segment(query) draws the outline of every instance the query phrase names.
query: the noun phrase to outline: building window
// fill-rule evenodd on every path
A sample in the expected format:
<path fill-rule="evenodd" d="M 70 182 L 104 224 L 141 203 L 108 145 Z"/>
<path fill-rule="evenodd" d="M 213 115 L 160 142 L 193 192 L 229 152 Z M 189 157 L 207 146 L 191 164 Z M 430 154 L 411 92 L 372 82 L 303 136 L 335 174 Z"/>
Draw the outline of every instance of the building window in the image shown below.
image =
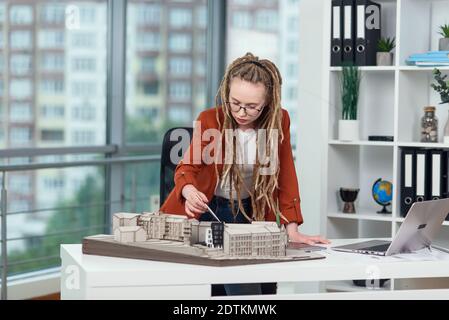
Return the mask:
<path fill-rule="evenodd" d="M 299 50 L 299 44 L 297 40 L 290 39 L 292 40 L 289 40 L 287 45 L 288 47 L 288 51 L 293 54 L 297 54 Z"/>
<path fill-rule="evenodd" d="M 160 35 L 159 33 L 149 32 L 144 32 L 146 33 L 141 33 L 137 35 L 137 48 L 141 50 L 147 50 L 158 51 L 160 48 Z"/>
<path fill-rule="evenodd" d="M 32 134 L 31 130 L 30 128 L 18 127 L 14 127 L 10 129 L 10 140 L 12 145 L 27 145 L 31 142 Z"/>
<path fill-rule="evenodd" d="M 54 191 L 57 191 L 63 188 L 64 186 L 64 179 L 61 177 L 44 177 L 43 182 L 44 188 Z"/>
<path fill-rule="evenodd" d="M 147 95 L 157 95 L 159 90 L 159 84 L 157 80 L 153 81 L 143 81 L 139 83 L 139 85 L 141 88 L 141 90 L 142 94 Z"/>
<path fill-rule="evenodd" d="M 295 63 L 289 63 L 287 69 L 287 75 L 290 77 L 297 77 L 298 75 L 298 65 Z"/>
<path fill-rule="evenodd" d="M 32 63 L 31 56 L 27 54 L 13 54 L 15 55 L 11 55 L 10 62 L 10 71 L 12 75 L 26 75 L 30 73 L 32 68 L 31 63 Z"/>
<path fill-rule="evenodd" d="M 31 205 L 29 201 L 25 200 L 13 200 L 8 202 L 8 213 L 24 212 L 28 212 L 31 208 Z M 17 188 L 17 186 L 13 187 L 16 188 Z M 20 192 L 20 188 L 19 191 L 17 192 Z"/>
<path fill-rule="evenodd" d="M 85 72 L 94 72 L 96 67 L 96 60 L 93 58 L 74 58 L 72 61 L 72 71 Z"/>
<path fill-rule="evenodd" d="M 65 61 L 64 54 L 56 53 L 43 53 L 40 60 L 41 64 L 40 65 L 42 70 L 47 71 L 64 71 L 65 63 Z"/>
<path fill-rule="evenodd" d="M 95 47 L 96 35 L 92 33 L 73 33 L 71 42 L 74 47 L 83 48 L 91 48 Z"/>
<path fill-rule="evenodd" d="M 191 83 L 189 82 L 171 82 L 169 88 L 169 95 L 171 99 L 176 100 L 190 100 L 191 98 Z"/>
<path fill-rule="evenodd" d="M 25 99 L 30 97 L 32 93 L 32 84 L 30 80 L 24 79 L 14 79 L 10 81 L 10 95 L 12 98 L 19 99 Z"/>
<path fill-rule="evenodd" d="M 41 10 L 41 18 L 42 22 L 44 22 L 48 24 L 60 24 L 65 22 L 65 7 L 63 4 L 51 3 L 52 4 L 48 4 L 42 5 Z"/>
<path fill-rule="evenodd" d="M 195 18 L 198 27 L 205 28 L 206 28 L 207 24 L 207 11 L 205 7 L 200 7 L 196 9 L 196 20 Z"/>
<path fill-rule="evenodd" d="M 288 27 L 289 29 L 297 32 L 299 27 L 299 22 L 297 17 L 292 17 L 288 18 Z"/>
<path fill-rule="evenodd" d="M 28 175 L 21 175 L 15 174 L 10 176 L 9 183 L 9 187 L 10 191 L 17 193 L 23 194 L 24 193 L 29 193 L 31 190 L 31 177 Z"/>
<path fill-rule="evenodd" d="M 192 62 L 190 58 L 184 58 L 178 57 L 180 58 L 172 58 L 169 63 L 169 68 L 170 74 L 175 75 L 189 75 L 191 74 L 192 66 Z"/>
<path fill-rule="evenodd" d="M 192 36 L 189 34 L 181 34 L 171 33 L 169 36 L 169 47 L 170 51 L 177 52 L 187 52 L 191 50 L 192 43 Z"/>
<path fill-rule="evenodd" d="M 46 129 L 41 131 L 41 140 L 45 142 L 60 142 L 64 141 L 64 131 L 62 130 L 50 130 Z"/>
<path fill-rule="evenodd" d="M 0 80 L 0 97 L 4 96 L 3 95 L 4 87 L 3 80 Z"/>
<path fill-rule="evenodd" d="M 291 100 L 295 100 L 297 97 L 297 89 L 293 87 L 288 87 L 287 92 L 287 99 Z"/>
<path fill-rule="evenodd" d="M 91 7 L 84 6 L 79 9 L 80 18 L 80 24 L 86 24 L 90 25 L 95 23 L 96 21 L 96 11 L 94 7 Z"/>
<path fill-rule="evenodd" d="M 73 144 L 78 145 L 92 145 L 92 144 L 95 140 L 95 132 L 90 130 L 75 130 L 72 134 Z"/>
<path fill-rule="evenodd" d="M 206 34 L 200 34 L 196 36 L 196 51 L 199 52 L 206 52 L 206 40 L 207 42 Z"/>
<path fill-rule="evenodd" d="M 64 106 L 60 105 L 44 105 L 39 109 L 41 110 L 40 115 L 41 113 L 42 118 L 49 119 L 60 119 L 64 118 L 65 112 Z"/>
<path fill-rule="evenodd" d="M 3 54 L 0 53 L 0 73 L 2 73 L 4 69 L 4 59 Z"/>
<path fill-rule="evenodd" d="M 272 10 L 261 10 L 256 13 L 256 25 L 258 29 L 270 31 L 276 31 L 278 27 L 278 16 L 276 11 Z"/>
<path fill-rule="evenodd" d="M 47 79 L 43 79 L 41 83 L 41 89 L 43 93 L 50 94 L 62 94 L 64 91 L 64 80 Z"/>
<path fill-rule="evenodd" d="M 206 73 L 206 64 L 205 60 L 201 59 L 197 59 L 195 65 L 195 71 L 197 75 L 199 75 L 204 76 Z"/>
<path fill-rule="evenodd" d="M 161 9 L 159 4 L 148 4 L 144 3 L 146 4 L 141 4 L 136 7 L 137 19 L 137 23 L 140 25 L 152 25 L 152 26 L 156 25 L 156 26 L 160 24 L 161 13 Z"/>
<path fill-rule="evenodd" d="M 169 121 L 171 121 L 177 123 L 184 123 L 187 121 L 184 119 L 191 119 L 192 117 L 191 111 L 189 107 L 185 106 L 179 106 L 173 105 L 169 107 L 168 111 L 168 115 Z"/>
<path fill-rule="evenodd" d="M 26 49 L 30 49 L 32 45 L 32 39 L 31 32 L 29 31 L 24 31 L 20 30 L 22 31 L 11 31 L 10 36 L 10 45 L 11 49 L 21 49 L 19 50 Z"/>
<path fill-rule="evenodd" d="M 4 3 L 0 3 L 0 23 L 3 24 L 5 20 L 5 7 Z"/>
<path fill-rule="evenodd" d="M 60 48 L 64 47 L 64 43 L 65 39 L 63 31 L 49 30 L 43 30 L 39 32 L 39 47 L 42 48 Z"/>
<path fill-rule="evenodd" d="M 15 102 L 10 104 L 10 121 L 13 122 L 28 122 L 32 120 L 32 114 L 31 105 L 28 103 L 19 103 Z"/>
<path fill-rule="evenodd" d="M 95 120 L 95 117 L 96 111 L 94 107 L 88 104 L 84 104 L 86 105 L 76 106 L 72 108 L 72 118 L 75 120 L 91 121 Z"/>
<path fill-rule="evenodd" d="M 155 73 L 156 71 L 156 61 L 155 57 L 142 57 L 141 60 L 141 65 L 140 69 L 142 73 Z"/>
<path fill-rule="evenodd" d="M 235 28 L 246 29 L 250 29 L 252 26 L 252 18 L 250 13 L 245 11 L 237 11 L 239 12 L 234 12 L 232 16 L 232 26 Z"/>
<path fill-rule="evenodd" d="M 22 25 L 31 24 L 33 21 L 33 11 L 31 6 L 25 5 L 15 5 L 10 7 L 10 24 Z"/>
<path fill-rule="evenodd" d="M 89 96 L 87 97 L 94 96 L 96 93 L 96 84 L 92 82 L 80 82 L 76 81 L 78 82 L 73 82 L 72 87 L 72 95 L 76 97 L 83 96 Z"/>
<path fill-rule="evenodd" d="M 170 22 L 170 26 L 174 28 L 178 28 L 189 27 L 192 25 L 192 13 L 191 9 L 186 9 L 176 8 L 171 10 L 169 16 Z"/>
<path fill-rule="evenodd" d="M 159 108 L 139 107 L 137 112 L 140 117 L 141 115 L 141 117 L 153 120 L 157 119 L 159 116 Z"/>

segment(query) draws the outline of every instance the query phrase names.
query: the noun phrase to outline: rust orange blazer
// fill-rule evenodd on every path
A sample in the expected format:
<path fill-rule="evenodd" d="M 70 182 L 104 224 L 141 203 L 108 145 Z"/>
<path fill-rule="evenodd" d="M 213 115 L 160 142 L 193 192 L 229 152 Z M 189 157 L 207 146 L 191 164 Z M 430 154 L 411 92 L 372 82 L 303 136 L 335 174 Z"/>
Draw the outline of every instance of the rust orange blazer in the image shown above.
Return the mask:
<path fill-rule="evenodd" d="M 182 195 L 182 190 L 185 185 L 190 184 L 196 187 L 199 191 L 203 192 L 210 202 L 214 194 L 217 183 L 217 179 L 215 169 L 215 164 L 206 164 L 202 160 L 196 161 L 190 161 L 187 159 L 193 159 L 193 151 L 194 147 L 192 142 L 185 154 L 183 158 L 177 166 L 174 175 L 175 186 L 159 210 L 165 213 L 186 215 L 184 204 L 185 200 Z M 297 177 L 295 169 L 290 140 L 290 119 L 287 111 L 282 108 L 282 128 L 284 136 L 283 142 L 279 144 L 278 149 L 280 170 L 278 178 L 278 188 L 274 194 L 274 200 L 278 201 L 280 210 L 282 214 L 287 220 L 281 219 L 282 223 L 296 222 L 300 225 L 303 221 L 300 206 L 300 197 Z M 194 133 L 194 137 L 202 137 L 202 133 L 207 129 L 214 128 L 218 130 L 219 126 L 215 116 L 217 111 L 222 124 L 224 115 L 221 107 L 206 110 L 200 113 L 197 120 L 201 127 L 195 126 Z M 265 220 L 270 221 L 277 221 L 273 211 L 268 209 L 265 215 Z M 201 140 L 201 150 L 211 142 L 205 141 Z M 223 165 L 218 163 L 217 168 L 220 175 L 221 175 Z"/>

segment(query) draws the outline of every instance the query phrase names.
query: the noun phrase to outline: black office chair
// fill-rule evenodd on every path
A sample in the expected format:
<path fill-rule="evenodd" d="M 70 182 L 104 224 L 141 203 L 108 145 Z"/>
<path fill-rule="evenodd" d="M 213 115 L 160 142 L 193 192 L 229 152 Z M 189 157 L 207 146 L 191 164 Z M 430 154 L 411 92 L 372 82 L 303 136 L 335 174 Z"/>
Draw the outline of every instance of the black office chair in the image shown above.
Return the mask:
<path fill-rule="evenodd" d="M 174 174 L 176 167 L 178 163 L 173 163 L 170 158 L 170 154 L 173 147 L 181 141 L 181 137 L 174 141 L 170 141 L 170 136 L 174 130 L 184 130 L 189 134 L 190 138 L 186 146 L 184 144 L 178 153 L 178 157 L 182 157 L 181 150 L 186 150 L 189 145 L 193 135 L 193 128 L 189 127 L 176 127 L 168 130 L 165 134 L 163 139 L 161 156 L 160 179 L 160 204 L 162 205 L 165 201 L 169 194 L 174 188 Z M 182 143 L 186 143 L 185 139 Z"/>

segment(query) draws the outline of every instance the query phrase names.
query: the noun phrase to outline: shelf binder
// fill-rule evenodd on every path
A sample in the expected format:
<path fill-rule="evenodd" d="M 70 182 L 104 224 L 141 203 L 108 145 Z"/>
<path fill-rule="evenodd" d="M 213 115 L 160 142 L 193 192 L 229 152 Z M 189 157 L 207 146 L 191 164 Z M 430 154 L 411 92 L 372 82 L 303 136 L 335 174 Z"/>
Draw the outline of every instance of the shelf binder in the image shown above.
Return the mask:
<path fill-rule="evenodd" d="M 426 200 L 428 197 L 428 167 L 427 169 L 428 163 L 428 150 L 419 150 L 419 149 L 415 151 L 416 159 L 416 194 L 415 201 L 420 202 Z"/>
<path fill-rule="evenodd" d="M 355 64 L 359 66 L 371 66 L 376 65 L 376 59 L 377 45 L 381 35 L 381 5 L 369 0 L 356 0 L 355 5 L 355 13 L 356 23 L 355 27 L 356 31 L 355 40 Z"/>
<path fill-rule="evenodd" d="M 405 217 L 407 213 L 411 206 L 415 201 L 416 193 L 415 195 L 416 179 L 416 158 L 414 149 L 410 149 L 404 148 L 401 153 L 401 178 L 400 199 L 401 197 L 400 208 L 401 216 Z"/>
<path fill-rule="evenodd" d="M 355 22 L 354 6 L 355 0 L 343 0 L 343 51 L 342 60 L 343 64 L 354 64 L 354 43 L 355 45 L 354 36 L 355 31 L 354 20 Z"/>
<path fill-rule="evenodd" d="M 332 10 L 331 15 L 332 23 L 331 28 L 332 26 L 331 35 L 331 66 L 340 66 L 342 61 L 342 49 L 343 45 L 342 41 L 343 37 L 342 35 L 343 29 L 343 6 L 342 8 L 343 0 L 332 0 Z"/>
<path fill-rule="evenodd" d="M 447 151 L 441 150 L 430 150 L 430 160 L 429 171 L 428 176 L 430 181 L 429 182 L 430 191 L 429 196 L 427 200 L 435 200 L 445 198 L 447 197 Z"/>

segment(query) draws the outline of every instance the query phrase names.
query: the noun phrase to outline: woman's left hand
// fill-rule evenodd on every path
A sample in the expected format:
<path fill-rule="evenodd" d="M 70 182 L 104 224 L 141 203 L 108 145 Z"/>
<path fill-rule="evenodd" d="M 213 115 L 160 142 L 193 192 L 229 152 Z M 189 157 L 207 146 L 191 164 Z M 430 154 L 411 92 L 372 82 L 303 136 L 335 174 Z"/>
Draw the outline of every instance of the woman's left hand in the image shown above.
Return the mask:
<path fill-rule="evenodd" d="M 311 236 L 303 234 L 299 232 L 298 233 L 297 226 L 299 226 L 295 223 L 292 223 L 287 226 L 287 231 L 289 239 L 289 241 L 303 243 L 311 245 L 320 244 L 330 244 L 330 241 L 325 238 L 320 236 L 320 235 Z"/>

